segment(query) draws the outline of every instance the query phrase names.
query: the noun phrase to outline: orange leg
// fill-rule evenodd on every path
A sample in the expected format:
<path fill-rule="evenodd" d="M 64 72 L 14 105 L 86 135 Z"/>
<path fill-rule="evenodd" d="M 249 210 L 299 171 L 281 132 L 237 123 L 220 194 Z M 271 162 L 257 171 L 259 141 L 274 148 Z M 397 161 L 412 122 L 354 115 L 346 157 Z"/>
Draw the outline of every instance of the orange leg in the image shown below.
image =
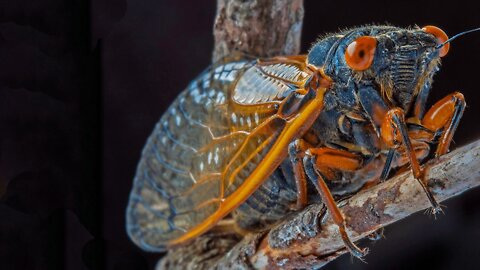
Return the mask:
<path fill-rule="evenodd" d="M 327 170 L 330 169 L 349 171 L 357 169 L 361 166 L 361 161 L 357 156 L 349 152 L 345 151 L 328 148 L 311 148 L 306 151 L 303 161 L 305 171 L 309 178 L 315 186 L 331 215 L 333 220 L 339 229 L 340 234 L 345 245 L 347 247 L 351 254 L 359 258 L 363 257 L 368 253 L 368 249 L 361 249 L 352 242 L 346 232 L 346 222 L 331 193 L 323 178 L 322 173 Z"/>
<path fill-rule="evenodd" d="M 392 149 L 402 147 L 403 152 L 406 154 L 409 161 L 412 172 L 416 180 L 419 182 L 427 196 L 432 206 L 433 212 L 434 214 L 442 211 L 440 206 L 433 196 L 424 180 L 424 174 L 421 168 L 412 145 L 405 123 L 405 114 L 403 110 L 399 108 L 394 108 L 388 111 L 381 126 L 381 135 L 384 142 Z"/>
<path fill-rule="evenodd" d="M 307 147 L 305 142 L 301 139 L 298 139 L 290 143 L 288 150 L 289 158 L 292 164 L 295 180 L 297 191 L 297 202 L 294 210 L 299 210 L 304 208 L 307 203 L 307 185 L 305 173 L 303 166 L 302 160 L 305 151 Z"/>
<path fill-rule="evenodd" d="M 449 95 L 444 98 L 431 107 L 422 120 L 422 125 L 427 128 L 435 132 L 443 129 L 443 131 L 438 144 L 436 152 L 436 157 L 440 156 L 447 153 L 454 134 L 465 109 L 466 103 L 463 94 L 456 92 Z"/>

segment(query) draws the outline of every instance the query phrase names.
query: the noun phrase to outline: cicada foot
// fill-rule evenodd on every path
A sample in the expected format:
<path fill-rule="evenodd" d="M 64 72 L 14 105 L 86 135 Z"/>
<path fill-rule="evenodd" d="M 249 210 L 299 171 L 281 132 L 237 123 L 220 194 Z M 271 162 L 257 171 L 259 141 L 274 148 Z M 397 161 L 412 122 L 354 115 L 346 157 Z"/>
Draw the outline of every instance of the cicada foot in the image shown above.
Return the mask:
<path fill-rule="evenodd" d="M 365 256 L 369 253 L 369 249 L 367 248 L 360 248 L 352 242 L 348 235 L 347 234 L 345 229 L 345 225 L 344 224 L 340 226 L 339 227 L 339 231 L 343 241 L 350 254 L 359 259 L 362 260 L 364 256 Z"/>
<path fill-rule="evenodd" d="M 377 241 L 383 238 L 385 238 L 384 233 L 384 228 L 382 227 L 368 235 L 367 238 L 372 241 Z"/>
<path fill-rule="evenodd" d="M 419 173 L 416 173 L 412 167 L 413 174 L 416 181 L 420 184 L 430 203 L 431 207 L 427 209 L 427 213 L 432 214 L 436 217 L 437 213 L 444 213 L 442 208 L 441 206 L 435 198 L 431 190 L 428 185 L 426 177 L 426 169 L 424 168 L 419 168 Z"/>
<path fill-rule="evenodd" d="M 354 170 L 360 166 L 360 162 L 356 155 L 345 151 L 327 148 L 314 148 L 306 150 L 303 163 L 306 174 L 316 188 L 328 210 L 331 215 L 332 219 L 337 226 L 341 237 L 346 247 L 352 255 L 360 259 L 369 253 L 367 248 L 360 248 L 356 245 L 353 242 L 347 234 L 345 220 L 340 210 L 322 176 L 321 172 L 327 169 Z M 318 167 L 319 163 L 323 167 Z"/>
<path fill-rule="evenodd" d="M 425 164 L 423 169 L 422 172 L 423 179 L 422 179 L 425 184 L 425 189 L 429 190 L 428 191 L 427 195 L 430 200 L 430 202 L 432 206 L 431 207 L 426 209 L 425 213 L 429 215 L 434 215 L 435 219 L 437 215 L 438 214 L 445 214 L 444 208 L 446 208 L 446 206 L 439 203 L 435 200 L 432 194 L 432 190 L 434 190 L 439 187 L 435 180 L 433 179 L 427 179 L 426 177 L 428 170 L 430 166 L 429 164 Z M 441 189 L 445 186 L 441 185 L 440 187 Z M 433 198 L 433 203 L 432 201 Z"/>
<path fill-rule="evenodd" d="M 424 180 L 424 177 L 421 178 L 423 179 L 416 179 L 421 185 L 424 192 L 426 194 L 431 206 L 428 210 L 428 213 L 433 214 L 436 218 L 436 214 L 440 213 L 444 213 L 444 212 L 441 206 L 434 197 L 431 191 Z"/>

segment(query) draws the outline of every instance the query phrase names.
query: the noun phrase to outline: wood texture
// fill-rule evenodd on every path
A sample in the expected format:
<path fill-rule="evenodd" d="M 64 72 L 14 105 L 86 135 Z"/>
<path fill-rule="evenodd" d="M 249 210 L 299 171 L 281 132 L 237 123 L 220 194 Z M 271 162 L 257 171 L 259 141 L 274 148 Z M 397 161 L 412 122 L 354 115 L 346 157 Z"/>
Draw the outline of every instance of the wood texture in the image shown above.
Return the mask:
<path fill-rule="evenodd" d="M 282 55 L 294 55 L 300 53 L 300 38 L 304 13 L 303 4 L 303 0 L 217 0 L 217 13 L 213 29 L 215 40 L 215 45 L 213 53 L 213 62 L 223 57 L 228 56 L 235 52 L 239 52 L 256 57 L 268 57 Z"/>

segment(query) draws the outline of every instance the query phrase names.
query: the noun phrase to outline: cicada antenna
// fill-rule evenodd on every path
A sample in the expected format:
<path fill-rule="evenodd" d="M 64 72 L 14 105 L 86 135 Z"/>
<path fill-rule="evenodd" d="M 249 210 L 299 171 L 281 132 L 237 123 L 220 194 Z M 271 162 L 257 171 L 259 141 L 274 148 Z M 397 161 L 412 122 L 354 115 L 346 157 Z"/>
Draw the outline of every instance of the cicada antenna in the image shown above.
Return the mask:
<path fill-rule="evenodd" d="M 442 48 L 445 44 L 449 43 L 455 39 L 459 37 L 473 32 L 480 31 L 480 28 L 476 28 L 474 29 L 468 30 L 457 34 L 448 39 L 444 42 L 436 46 L 436 49 L 438 49 Z"/>

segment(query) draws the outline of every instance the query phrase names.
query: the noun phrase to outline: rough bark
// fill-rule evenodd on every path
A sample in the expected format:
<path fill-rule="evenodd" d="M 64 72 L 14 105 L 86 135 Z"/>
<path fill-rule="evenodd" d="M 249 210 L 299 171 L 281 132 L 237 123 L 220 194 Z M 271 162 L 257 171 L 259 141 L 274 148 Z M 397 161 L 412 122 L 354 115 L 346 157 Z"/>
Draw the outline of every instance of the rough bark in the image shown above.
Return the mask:
<path fill-rule="evenodd" d="M 304 13 L 303 4 L 303 0 L 217 0 L 217 13 L 214 25 L 214 29 L 215 45 L 213 53 L 213 61 L 214 61 L 238 51 L 239 52 L 258 57 L 268 57 L 282 55 L 294 55 L 299 53 L 300 49 L 300 38 Z"/>

